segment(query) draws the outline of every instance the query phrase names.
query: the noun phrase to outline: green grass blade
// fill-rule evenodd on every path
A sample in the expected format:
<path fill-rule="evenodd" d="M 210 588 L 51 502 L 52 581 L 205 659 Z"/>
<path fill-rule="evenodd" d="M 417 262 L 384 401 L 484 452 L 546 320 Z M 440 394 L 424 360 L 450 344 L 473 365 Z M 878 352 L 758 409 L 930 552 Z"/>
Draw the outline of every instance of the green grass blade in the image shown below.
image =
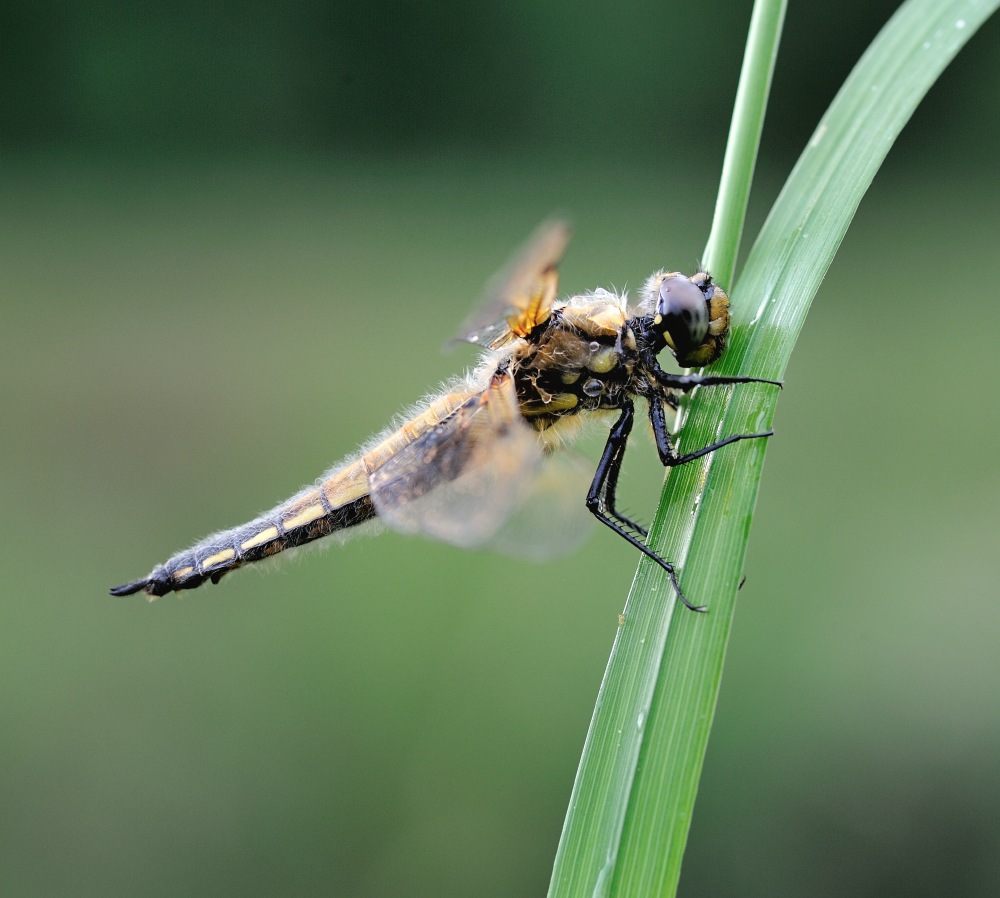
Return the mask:
<path fill-rule="evenodd" d="M 766 107 L 786 9 L 786 0 L 759 0 L 755 4 L 749 30 L 743 67 L 737 92 L 710 235 L 701 263 L 722 285 L 732 285 L 759 144 L 764 122 Z"/>
<path fill-rule="evenodd" d="M 665 577 L 652 565 L 640 564 L 600 693 L 578 773 L 550 887 L 550 895 L 671 895 L 675 892 L 716 699 L 746 545 L 764 459 L 765 441 L 746 441 L 670 472 L 651 534 L 651 545 L 679 564 L 686 594 L 711 606 L 709 614 L 674 613 L 675 601 Z M 761 231 L 732 297 L 737 311 L 731 345 L 716 371 L 780 378 L 810 304 L 861 199 L 888 150 L 924 95 L 954 55 L 996 8 L 1000 0 L 908 0 L 867 50 L 819 125 Z M 695 397 L 683 433 L 683 448 L 702 446 L 726 434 L 767 429 L 777 398 L 773 389 L 749 385 L 738 388 L 705 390 Z"/>
<path fill-rule="evenodd" d="M 573 896 L 605 893 L 615 875 L 620 840 L 632 794 L 632 784 L 643 743 L 643 726 L 656 686 L 657 674 L 674 605 L 672 589 L 642 567 L 633 588 L 644 578 L 658 591 L 653 601 L 627 603 L 628 621 L 615 643 L 580 764 L 553 871 L 549 896 Z M 727 147 L 712 233 L 705 255 L 714 272 L 722 271 L 732 278 L 786 5 L 785 0 L 756 0 Z"/>

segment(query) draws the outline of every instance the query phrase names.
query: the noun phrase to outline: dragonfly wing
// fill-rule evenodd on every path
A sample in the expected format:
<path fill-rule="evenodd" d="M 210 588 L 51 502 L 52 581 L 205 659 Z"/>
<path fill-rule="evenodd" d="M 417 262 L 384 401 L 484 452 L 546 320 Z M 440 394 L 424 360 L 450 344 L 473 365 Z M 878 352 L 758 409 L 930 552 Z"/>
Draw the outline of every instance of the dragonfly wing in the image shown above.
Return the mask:
<path fill-rule="evenodd" d="M 379 516 L 392 527 L 403 532 L 421 533 L 465 548 L 489 543 L 530 489 L 543 454 L 537 435 L 521 418 L 512 380 L 506 375 L 497 376 L 486 390 L 473 395 L 448 416 L 422 432 L 412 441 L 395 452 L 368 476 L 372 501 Z"/>
<path fill-rule="evenodd" d="M 456 339 L 495 349 L 500 348 L 514 339 L 527 335 L 534 327 L 547 319 L 554 304 L 558 287 L 557 267 L 569 242 L 571 232 L 567 221 L 550 220 L 540 226 L 507 265 L 489 283 L 475 310 L 463 324 Z"/>
<path fill-rule="evenodd" d="M 593 529 L 594 517 L 586 510 L 585 497 L 593 475 L 593 467 L 583 458 L 573 452 L 559 452 L 545 457 L 520 502 L 489 542 L 490 548 L 519 559 L 539 562 L 566 555 L 576 550 Z"/>

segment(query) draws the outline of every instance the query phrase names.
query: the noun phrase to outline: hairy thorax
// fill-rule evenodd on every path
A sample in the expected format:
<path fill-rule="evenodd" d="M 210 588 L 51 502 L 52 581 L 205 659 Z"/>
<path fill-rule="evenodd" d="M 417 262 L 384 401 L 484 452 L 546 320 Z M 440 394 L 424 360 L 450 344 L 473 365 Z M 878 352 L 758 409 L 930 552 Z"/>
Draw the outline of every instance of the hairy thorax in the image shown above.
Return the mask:
<path fill-rule="evenodd" d="M 577 413 L 619 408 L 621 394 L 631 389 L 637 357 L 634 335 L 629 327 L 625 310 L 619 297 L 602 292 L 585 297 L 577 297 L 554 311 L 551 317 L 524 340 L 512 353 L 509 369 L 514 379 L 521 413 L 531 426 L 541 432 Z"/>

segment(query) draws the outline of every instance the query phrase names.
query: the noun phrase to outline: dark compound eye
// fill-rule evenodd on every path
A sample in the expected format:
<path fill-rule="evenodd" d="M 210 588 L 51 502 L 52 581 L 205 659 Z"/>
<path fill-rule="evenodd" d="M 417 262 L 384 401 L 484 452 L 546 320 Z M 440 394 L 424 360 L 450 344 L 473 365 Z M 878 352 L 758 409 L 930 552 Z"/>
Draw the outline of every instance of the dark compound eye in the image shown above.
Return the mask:
<path fill-rule="evenodd" d="M 709 314 L 706 298 L 699 287 L 685 277 L 669 277 L 664 279 L 659 288 L 659 298 L 654 323 L 663 334 L 666 341 L 678 356 L 684 356 L 704 341 L 708 332 Z"/>

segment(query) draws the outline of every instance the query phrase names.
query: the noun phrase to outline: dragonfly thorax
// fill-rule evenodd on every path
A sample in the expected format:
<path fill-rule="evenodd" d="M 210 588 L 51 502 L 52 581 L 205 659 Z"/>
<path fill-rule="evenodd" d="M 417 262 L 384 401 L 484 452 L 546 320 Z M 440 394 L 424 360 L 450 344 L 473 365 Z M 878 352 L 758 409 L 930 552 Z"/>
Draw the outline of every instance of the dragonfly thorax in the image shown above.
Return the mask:
<path fill-rule="evenodd" d="M 630 389 L 637 357 L 635 339 L 625 312 L 624 301 L 612 294 L 603 292 L 575 298 L 555 309 L 550 317 L 515 348 L 510 360 L 510 372 L 514 379 L 521 413 L 535 429 L 544 430 L 566 416 L 588 411 L 619 408 L 621 395 Z"/>

